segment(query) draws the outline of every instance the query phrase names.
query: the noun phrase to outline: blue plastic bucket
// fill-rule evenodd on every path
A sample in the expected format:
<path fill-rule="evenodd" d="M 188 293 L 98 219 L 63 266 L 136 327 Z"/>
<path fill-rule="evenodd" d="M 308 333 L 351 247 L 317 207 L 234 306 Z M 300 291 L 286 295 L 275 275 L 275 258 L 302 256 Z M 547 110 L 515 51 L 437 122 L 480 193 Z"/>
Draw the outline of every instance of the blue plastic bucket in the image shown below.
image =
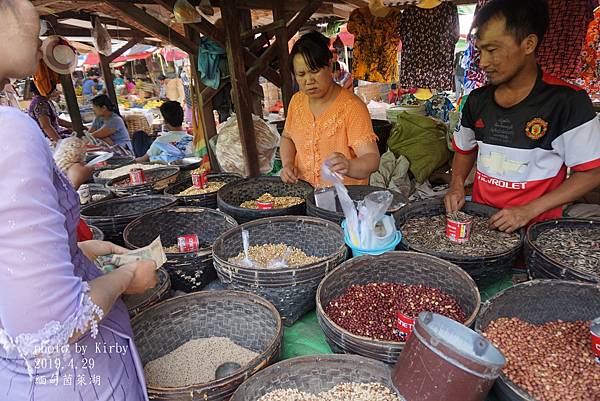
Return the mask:
<path fill-rule="evenodd" d="M 393 240 L 387 245 L 384 247 L 372 249 L 364 249 L 354 246 L 350 240 L 348 233 L 346 229 L 346 224 L 345 219 L 341 225 L 344 230 L 344 239 L 347 246 L 351 249 L 353 257 L 356 257 L 366 255 L 379 255 L 383 254 L 387 252 L 394 251 L 402 239 L 402 234 L 399 230 L 396 233 Z"/>

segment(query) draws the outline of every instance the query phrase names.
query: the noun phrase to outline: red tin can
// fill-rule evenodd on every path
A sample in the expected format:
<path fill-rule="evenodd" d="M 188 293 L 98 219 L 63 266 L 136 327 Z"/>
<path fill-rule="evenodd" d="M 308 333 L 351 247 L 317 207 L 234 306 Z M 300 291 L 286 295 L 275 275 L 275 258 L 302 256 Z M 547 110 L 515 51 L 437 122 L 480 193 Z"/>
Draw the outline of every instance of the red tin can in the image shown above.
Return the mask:
<path fill-rule="evenodd" d="M 180 252 L 182 253 L 197 252 L 199 249 L 199 237 L 195 234 L 190 234 L 186 235 L 180 236 L 177 238 L 177 242 Z"/>
<path fill-rule="evenodd" d="M 199 173 L 195 172 L 191 174 L 192 182 L 193 187 L 201 189 L 205 189 L 208 185 L 207 172 L 203 171 Z"/>
<path fill-rule="evenodd" d="M 412 333 L 415 323 L 415 319 L 409 317 L 401 312 L 397 311 L 396 314 L 396 332 L 399 337 L 401 341 L 405 342 L 409 338 Z"/>
<path fill-rule="evenodd" d="M 458 243 L 467 243 L 470 239 L 470 235 L 472 223 L 471 221 L 458 221 L 447 217 L 446 236 L 450 241 Z"/>
<path fill-rule="evenodd" d="M 137 168 L 130 170 L 129 174 L 130 178 L 130 185 L 138 185 L 145 184 L 146 182 L 145 173 L 144 175 L 144 170 L 140 168 Z"/>
<path fill-rule="evenodd" d="M 591 336 L 592 350 L 595 357 L 596 364 L 600 364 L 600 318 L 596 318 L 591 324 L 590 330 L 591 332 Z"/>
<path fill-rule="evenodd" d="M 107 161 L 103 161 L 98 163 L 93 167 L 97 168 L 101 168 L 106 167 L 108 166 L 108 162 Z"/>
<path fill-rule="evenodd" d="M 270 210 L 274 208 L 274 202 L 272 201 L 257 201 L 257 208 L 260 210 Z"/>

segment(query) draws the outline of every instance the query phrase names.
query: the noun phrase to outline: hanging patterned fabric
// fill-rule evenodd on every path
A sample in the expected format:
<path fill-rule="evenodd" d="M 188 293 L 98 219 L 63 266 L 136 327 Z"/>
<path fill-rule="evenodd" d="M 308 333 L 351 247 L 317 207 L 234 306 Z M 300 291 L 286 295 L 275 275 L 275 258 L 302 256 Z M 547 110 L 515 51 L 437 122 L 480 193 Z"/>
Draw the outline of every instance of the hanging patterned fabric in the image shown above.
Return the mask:
<path fill-rule="evenodd" d="M 586 37 L 588 24 L 592 21 L 594 9 L 598 6 L 598 0 L 549 0 L 550 24 L 543 41 L 538 50 L 538 60 L 544 71 L 564 80 L 573 80 L 578 78 L 581 64 L 580 54 Z"/>
<path fill-rule="evenodd" d="M 454 90 L 454 71 L 453 64 L 455 47 L 460 35 L 458 12 L 457 6 L 450 2 L 444 2 L 438 6 L 428 9 L 411 6 L 404 11 L 400 22 L 400 37 L 402 41 L 401 75 L 400 82 L 402 87 L 408 87 L 429 88 L 439 90 Z"/>
<path fill-rule="evenodd" d="M 464 85 L 464 93 L 467 94 L 474 90 L 487 84 L 487 77 L 483 70 L 481 70 L 479 66 L 480 60 L 480 53 L 474 45 L 473 36 L 469 33 L 467 48 L 463 57 L 462 66 L 465 70 L 463 85 Z M 479 0 L 474 14 L 477 15 L 480 9 L 490 1 L 488 0 Z"/>
<path fill-rule="evenodd" d="M 392 7 L 387 16 L 382 18 L 373 16 L 370 12 L 368 6 L 352 11 L 347 27 L 348 31 L 354 35 L 352 73 L 355 79 L 372 82 L 387 83 L 393 83 L 398 81 L 398 52 L 400 41 L 398 30 L 401 16 L 401 10 Z"/>
<path fill-rule="evenodd" d="M 581 54 L 581 69 L 580 76 L 575 83 L 584 88 L 593 99 L 600 97 L 600 7 L 594 11 L 594 20 L 589 24 L 585 42 Z"/>

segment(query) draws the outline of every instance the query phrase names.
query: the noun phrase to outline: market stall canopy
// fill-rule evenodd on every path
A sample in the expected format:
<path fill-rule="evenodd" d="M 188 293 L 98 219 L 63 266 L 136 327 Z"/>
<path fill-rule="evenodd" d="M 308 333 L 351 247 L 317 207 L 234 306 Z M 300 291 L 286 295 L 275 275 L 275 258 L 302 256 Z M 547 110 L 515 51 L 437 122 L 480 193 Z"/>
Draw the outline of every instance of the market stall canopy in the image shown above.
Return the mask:
<path fill-rule="evenodd" d="M 122 55 L 116 58 L 112 63 L 119 63 L 131 61 L 136 60 L 140 60 L 145 59 L 151 56 L 156 52 L 157 48 L 153 46 L 145 45 L 136 45 Z M 100 65 L 100 58 L 98 53 L 94 52 L 88 54 L 83 64 L 86 65 Z M 121 46 L 116 46 L 116 50 Z"/>

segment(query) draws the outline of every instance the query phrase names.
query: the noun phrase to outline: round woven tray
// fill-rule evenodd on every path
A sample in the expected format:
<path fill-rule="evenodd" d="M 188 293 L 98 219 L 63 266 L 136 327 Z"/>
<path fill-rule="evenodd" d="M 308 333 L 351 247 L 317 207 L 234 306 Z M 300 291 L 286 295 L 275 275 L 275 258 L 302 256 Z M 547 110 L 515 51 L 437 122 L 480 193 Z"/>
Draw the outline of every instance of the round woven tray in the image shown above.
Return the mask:
<path fill-rule="evenodd" d="M 140 248 L 148 245 L 159 235 L 164 247 L 176 245 L 178 236 L 190 234 L 197 234 L 200 242 L 200 248 L 198 252 L 182 253 L 167 253 L 167 261 L 163 267 L 171 277 L 173 289 L 185 292 L 192 292 L 201 290 L 204 286 L 217 278 L 213 264 L 212 249 L 213 244 L 219 236 L 237 226 L 235 220 L 221 212 L 206 208 L 181 206 L 163 209 L 145 214 L 133 221 L 125 228 L 123 236 L 126 246 L 130 248 Z"/>
<path fill-rule="evenodd" d="M 354 186 L 347 186 L 349 197 L 356 202 L 361 201 L 370 193 L 378 191 L 388 191 L 393 194 L 394 199 L 392 205 L 388 211 L 388 213 L 393 213 L 408 204 L 408 198 L 407 198 L 399 192 L 373 186 L 353 185 Z M 314 191 L 306 197 L 306 203 L 307 215 L 321 218 L 340 224 L 345 218 L 336 194 L 336 200 L 337 212 L 330 211 L 316 206 L 314 198 Z"/>
<path fill-rule="evenodd" d="M 315 394 L 329 390 L 339 384 L 346 383 L 378 383 L 388 387 L 393 393 L 393 385 L 391 379 L 391 370 L 387 365 L 374 360 L 352 355 L 315 355 L 294 358 L 280 362 L 264 370 L 252 377 L 239 387 L 232 397 L 230 401 L 255 401 L 270 392 L 280 389 L 297 389 L 304 392 Z"/>
<path fill-rule="evenodd" d="M 545 231 L 556 227 L 563 228 L 592 228 L 596 230 L 600 230 L 600 221 L 587 220 L 583 219 L 559 219 L 533 224 L 527 231 L 525 242 L 525 246 L 527 259 L 527 264 L 530 274 L 533 278 L 544 279 L 557 279 L 596 283 L 600 283 L 600 277 L 577 269 L 560 262 L 547 255 L 540 249 L 536 243 L 538 236 Z"/>
<path fill-rule="evenodd" d="M 308 182 L 300 181 L 293 185 L 283 183 L 279 177 L 259 177 L 255 178 L 250 178 L 228 184 L 218 191 L 217 197 L 218 209 L 233 217 L 241 224 L 250 221 L 262 218 L 278 216 L 297 215 L 306 215 L 306 203 L 287 208 L 264 210 L 249 209 L 240 207 L 243 202 L 256 199 L 265 193 L 269 193 L 274 196 L 278 197 L 285 196 L 295 196 L 304 199 L 314 190 Z"/>
<path fill-rule="evenodd" d="M 184 196 L 178 196 L 177 194 L 192 186 L 191 176 L 174 184 L 165 189 L 165 194 L 176 196 L 180 205 L 205 207 L 215 209 L 217 208 L 217 192 L 205 194 Z M 209 182 L 224 182 L 229 183 L 238 181 L 244 178 L 240 175 L 232 173 L 223 173 L 219 174 L 209 174 L 207 177 Z"/>
<path fill-rule="evenodd" d="M 171 287 L 171 281 L 168 273 L 162 268 L 157 270 L 158 279 L 158 283 L 156 287 L 142 294 L 130 295 L 123 295 L 122 298 L 127 307 L 130 317 L 133 317 L 144 310 L 168 298 Z"/>
<path fill-rule="evenodd" d="M 100 241 L 104 240 L 104 233 L 98 228 L 94 226 L 88 225 L 92 233 L 92 239 L 95 240 L 100 240 Z"/>
<path fill-rule="evenodd" d="M 363 285 L 371 283 L 386 282 L 414 285 L 419 284 L 440 289 L 456 299 L 467 318 L 465 325 L 470 326 L 474 321 L 480 308 L 480 294 L 472 278 L 456 265 L 428 255 L 411 252 L 391 252 L 376 256 L 366 256 L 350 259 L 328 274 L 321 283 L 317 291 L 316 300 L 318 321 L 334 351 L 361 355 L 394 365 L 405 343 L 376 340 L 353 334 L 333 322 L 325 313 L 325 307 L 333 300 L 344 294 L 351 285 Z"/>
<path fill-rule="evenodd" d="M 543 324 L 547 322 L 559 320 L 567 321 L 592 320 L 598 317 L 600 313 L 600 287 L 592 284 L 558 280 L 535 280 L 520 284 L 505 290 L 483 304 L 475 325 L 476 332 L 482 333 L 492 321 L 502 317 L 517 318 L 535 324 Z M 502 373 L 494 387 L 496 393 L 501 401 L 537 401 L 526 392 L 516 385 Z"/>
<path fill-rule="evenodd" d="M 343 232 L 339 226 L 329 221 L 310 217 L 288 216 L 262 219 L 247 223 L 229 231 L 216 240 L 213 247 L 214 266 L 222 283 L 231 289 L 253 292 L 262 296 L 269 300 L 277 307 L 286 325 L 290 325 L 307 312 L 314 309 L 316 290 L 322 278 L 330 271 L 346 259 L 347 255 Z M 274 243 L 282 243 L 303 250 L 307 255 L 323 257 L 322 261 L 298 268 L 254 269 L 232 264 L 229 259 L 243 253 L 243 246 L 241 233 L 243 229 L 248 230 L 251 246 Z"/>
<path fill-rule="evenodd" d="M 400 247 L 404 250 L 409 250 L 429 254 L 456 264 L 464 269 L 475 281 L 480 288 L 484 288 L 496 282 L 503 277 L 513 266 L 522 248 L 521 242 L 518 246 L 505 252 L 482 257 L 476 256 L 477 257 L 436 252 L 412 246 L 407 239 L 403 237 Z M 413 218 L 442 215 L 446 213 L 443 199 L 432 199 L 411 204 L 403 208 L 394 214 L 397 227 L 401 230 L 406 221 Z M 490 217 L 498 211 L 498 209 L 468 201 L 462 209 L 463 211 L 476 216 Z M 523 230 L 520 235 L 524 236 Z"/>
<path fill-rule="evenodd" d="M 126 226 L 137 217 L 144 213 L 175 205 L 177 201 L 175 197 L 163 195 L 153 195 L 149 196 L 134 196 L 103 201 L 81 208 L 81 217 L 85 220 L 88 225 L 94 225 L 104 233 L 106 240 L 120 244 L 124 244 L 122 234 Z"/>
<path fill-rule="evenodd" d="M 164 189 L 175 182 L 176 182 L 180 171 L 178 167 L 170 167 L 166 166 L 144 171 L 144 173 L 147 183 L 138 185 L 125 186 L 121 187 L 117 185 L 120 183 L 129 180 L 129 174 L 112 179 L 106 185 L 112 192 L 119 196 L 158 194 L 163 193 Z"/>
<path fill-rule="evenodd" d="M 264 299 L 253 294 L 233 291 L 220 291 L 216 292 L 199 292 L 166 300 L 143 311 L 132 320 L 132 324 L 137 348 L 144 365 L 175 350 L 190 340 L 211 337 L 227 337 L 237 344 L 260 354 L 245 367 L 231 376 L 207 383 L 178 388 L 161 388 L 148 386 L 148 394 L 151 400 L 168 401 L 182 400 L 191 401 L 217 401 L 228 400 L 239 385 L 243 383 L 246 379 L 276 360 L 280 355 L 283 330 L 280 317 L 274 306 Z"/>

